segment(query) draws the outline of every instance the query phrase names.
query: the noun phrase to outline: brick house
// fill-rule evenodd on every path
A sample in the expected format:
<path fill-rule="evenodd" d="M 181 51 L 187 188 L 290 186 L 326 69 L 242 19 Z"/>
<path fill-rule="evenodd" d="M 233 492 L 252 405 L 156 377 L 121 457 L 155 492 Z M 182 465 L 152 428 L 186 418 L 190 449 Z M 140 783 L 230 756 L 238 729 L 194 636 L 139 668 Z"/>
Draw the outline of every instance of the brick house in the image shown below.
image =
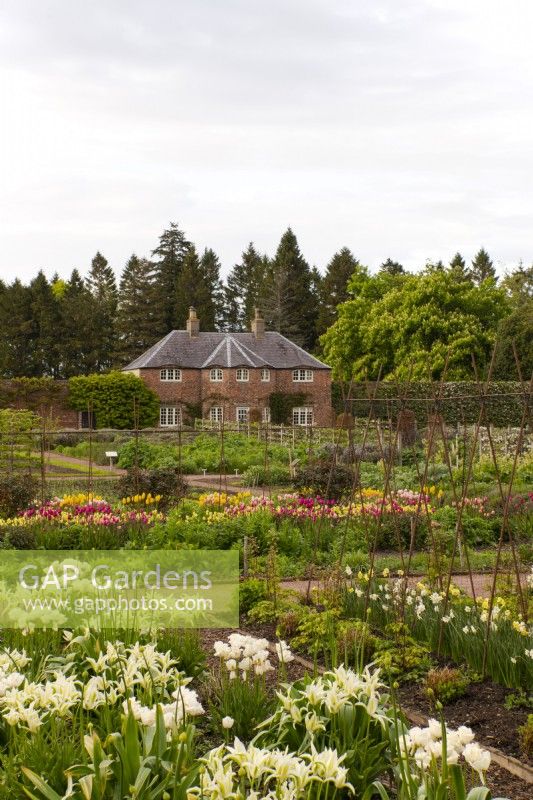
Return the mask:
<path fill-rule="evenodd" d="M 266 331 L 264 321 L 257 309 L 249 332 L 232 333 L 202 332 L 195 310 L 191 307 L 186 330 L 174 330 L 123 369 L 139 376 L 160 398 L 160 427 L 178 427 L 187 418 L 198 416 L 215 422 L 244 423 L 251 421 L 270 421 L 270 395 L 297 395 L 297 404 L 292 407 L 290 422 L 296 425 L 312 425 L 327 426 L 332 424 L 331 387 L 331 368 L 277 332 Z"/>

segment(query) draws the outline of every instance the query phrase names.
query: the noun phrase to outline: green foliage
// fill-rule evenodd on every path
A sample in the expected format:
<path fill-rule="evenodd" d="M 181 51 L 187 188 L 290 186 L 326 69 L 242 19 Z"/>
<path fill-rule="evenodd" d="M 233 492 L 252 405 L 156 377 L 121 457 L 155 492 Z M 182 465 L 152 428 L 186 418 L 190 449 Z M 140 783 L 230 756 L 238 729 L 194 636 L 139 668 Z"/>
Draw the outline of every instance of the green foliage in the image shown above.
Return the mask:
<path fill-rule="evenodd" d="M 395 679 L 402 681 L 416 680 L 424 676 L 432 666 L 428 648 L 418 643 L 409 633 L 409 628 L 401 623 L 392 623 L 384 627 L 384 633 L 387 638 L 376 640 L 376 654 L 373 662 L 382 669 L 388 681 Z"/>
<path fill-rule="evenodd" d="M 159 401 L 157 395 L 149 389 L 141 379 L 135 375 L 118 371 L 100 375 L 79 376 L 69 379 L 69 398 L 72 408 L 85 412 L 90 406 L 96 419 L 96 424 L 98 428 L 131 429 L 135 427 L 135 416 L 137 412 L 139 427 L 152 427 L 157 423 L 159 411 Z"/>
<path fill-rule="evenodd" d="M 357 483 L 350 467 L 336 464 L 331 458 L 315 459 L 298 470 L 294 480 L 294 485 L 297 490 L 305 488 L 327 499 L 339 499 L 344 495 L 348 494 Z"/>
<path fill-rule="evenodd" d="M 269 406 L 271 414 L 271 419 L 272 423 L 277 425 L 282 424 L 288 424 L 292 423 L 292 409 L 305 404 L 307 395 L 303 393 L 272 392 L 269 397 Z"/>
<path fill-rule="evenodd" d="M 291 483 L 291 477 L 288 467 L 277 464 L 273 464 L 266 467 L 263 465 L 257 465 L 251 466 L 244 471 L 241 477 L 243 486 L 283 486 Z"/>
<path fill-rule="evenodd" d="M 429 670 L 425 680 L 425 690 L 432 703 L 436 701 L 440 702 L 444 705 L 460 697 L 464 696 L 470 684 L 469 676 L 462 670 L 456 668 L 446 667 Z"/>
<path fill-rule="evenodd" d="M 12 517 L 29 506 L 36 496 L 38 487 L 36 480 L 30 475 L 26 474 L 15 474 L 3 474 L 0 478 L 0 515 L 7 517 Z"/>
<path fill-rule="evenodd" d="M 529 714 L 526 723 L 518 728 L 519 742 L 522 751 L 527 758 L 533 758 L 533 714 Z"/>
<path fill-rule="evenodd" d="M 339 307 L 337 320 L 321 339 L 326 358 L 339 378 L 376 379 L 381 368 L 381 377 L 401 379 L 408 376 L 419 380 L 440 378 L 447 362 L 447 377 L 458 381 L 472 376 L 472 353 L 481 368 L 486 364 L 495 339 L 498 322 L 506 314 L 506 299 L 504 291 L 495 287 L 494 281 L 487 281 L 478 286 L 460 281 L 449 271 L 427 269 L 420 274 L 393 275 L 382 273 L 372 276 L 363 268 L 358 268 L 352 277 L 349 288 L 352 298 Z"/>
<path fill-rule="evenodd" d="M 148 469 L 132 469 L 120 478 L 117 489 L 123 497 L 144 493 L 149 493 L 153 496 L 160 495 L 162 505 L 177 501 L 186 495 L 188 488 L 187 483 L 176 469 L 170 468 Z"/>
<path fill-rule="evenodd" d="M 240 612 L 245 614 L 249 612 L 251 608 L 261 601 L 265 600 L 268 595 L 268 591 L 266 581 L 256 578 L 249 578 L 239 584 L 239 606 Z"/>

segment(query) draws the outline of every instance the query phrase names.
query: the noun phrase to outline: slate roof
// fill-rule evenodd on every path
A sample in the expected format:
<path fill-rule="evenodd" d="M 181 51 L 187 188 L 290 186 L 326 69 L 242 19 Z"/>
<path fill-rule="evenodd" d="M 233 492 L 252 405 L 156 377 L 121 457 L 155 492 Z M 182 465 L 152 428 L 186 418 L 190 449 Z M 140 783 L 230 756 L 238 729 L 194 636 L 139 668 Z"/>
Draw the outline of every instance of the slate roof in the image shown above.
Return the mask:
<path fill-rule="evenodd" d="M 262 338 L 256 339 L 252 332 L 234 333 L 201 332 L 192 339 L 187 331 L 174 330 L 125 367 L 125 371 L 138 369 L 157 368 L 168 366 L 197 369 L 216 367 L 227 368 L 239 367 L 285 369 L 301 367 L 315 369 L 331 369 L 327 365 L 317 359 L 279 333 L 267 331 Z"/>

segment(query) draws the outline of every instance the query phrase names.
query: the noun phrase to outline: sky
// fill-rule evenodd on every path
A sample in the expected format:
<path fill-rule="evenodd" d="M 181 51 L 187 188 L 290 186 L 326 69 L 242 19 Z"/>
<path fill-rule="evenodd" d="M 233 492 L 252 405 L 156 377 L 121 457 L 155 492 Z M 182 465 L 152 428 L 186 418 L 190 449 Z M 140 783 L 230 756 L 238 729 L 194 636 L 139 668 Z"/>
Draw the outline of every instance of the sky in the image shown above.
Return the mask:
<path fill-rule="evenodd" d="M 148 256 L 168 222 L 176 221 L 198 248 L 213 247 L 227 273 L 249 241 L 272 255 L 283 232 L 290 224 L 309 263 L 323 269 L 335 251 L 346 245 L 373 270 L 389 256 L 410 269 L 420 269 L 428 259 L 448 261 L 458 249 L 468 260 L 484 245 L 501 271 L 521 261 L 533 262 L 533 67 L 532 0 L 260 0 L 0 0 L 0 279 L 30 279 L 40 269 L 66 277 L 74 267 L 85 273 L 96 250 L 102 251 L 119 275 L 131 252 Z"/>

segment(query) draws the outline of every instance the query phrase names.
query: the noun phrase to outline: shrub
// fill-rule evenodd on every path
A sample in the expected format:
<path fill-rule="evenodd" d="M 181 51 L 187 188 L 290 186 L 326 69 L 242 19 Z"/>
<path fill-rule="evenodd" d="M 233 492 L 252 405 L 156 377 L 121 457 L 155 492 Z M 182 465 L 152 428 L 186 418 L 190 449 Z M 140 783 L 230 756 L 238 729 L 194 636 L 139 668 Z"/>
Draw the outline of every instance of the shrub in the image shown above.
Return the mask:
<path fill-rule="evenodd" d="M 446 704 L 464 695 L 470 685 L 470 681 L 467 675 L 459 669 L 448 667 L 429 670 L 425 682 L 425 689 L 426 693 L 431 700 L 440 702 Z"/>
<path fill-rule="evenodd" d="M 337 464 L 331 459 L 316 459 L 297 471 L 294 481 L 294 485 L 297 490 L 308 489 L 328 499 L 339 499 L 350 492 L 354 485 L 354 475 L 348 467 Z"/>
<path fill-rule="evenodd" d="M 533 714 L 529 714 L 526 723 L 518 728 L 519 740 L 521 749 L 525 756 L 529 758 L 533 758 Z"/>
<path fill-rule="evenodd" d="M 142 379 L 133 374 L 115 371 L 105 374 L 73 377 L 69 379 L 69 400 L 71 407 L 79 411 L 85 411 L 91 406 L 96 422 L 98 428 L 133 429 L 137 423 L 139 427 L 153 427 L 157 422 L 159 411 L 159 400 L 156 394 L 146 386 Z"/>
<path fill-rule="evenodd" d="M 268 594 L 266 581 L 255 578 L 250 578 L 239 584 L 239 608 L 241 613 L 248 613 L 251 608 L 261 601 L 265 600 Z"/>
<path fill-rule="evenodd" d="M 188 486 L 182 475 L 172 468 L 165 469 L 130 469 L 125 476 L 120 477 L 117 487 L 122 497 L 143 493 L 162 496 L 161 506 L 182 498 L 187 494 Z"/>
<path fill-rule="evenodd" d="M 268 485 L 272 486 L 276 485 L 278 486 L 289 485 L 291 482 L 291 477 L 288 468 L 281 465 L 272 464 L 266 469 L 261 465 L 250 466 L 242 475 L 242 482 L 244 486 L 263 486 Z"/>
<path fill-rule="evenodd" d="M 3 476 L 0 480 L 0 514 L 9 517 L 15 516 L 19 512 L 28 507 L 35 498 L 37 493 L 37 483 L 31 475 L 25 474 L 12 474 Z"/>

